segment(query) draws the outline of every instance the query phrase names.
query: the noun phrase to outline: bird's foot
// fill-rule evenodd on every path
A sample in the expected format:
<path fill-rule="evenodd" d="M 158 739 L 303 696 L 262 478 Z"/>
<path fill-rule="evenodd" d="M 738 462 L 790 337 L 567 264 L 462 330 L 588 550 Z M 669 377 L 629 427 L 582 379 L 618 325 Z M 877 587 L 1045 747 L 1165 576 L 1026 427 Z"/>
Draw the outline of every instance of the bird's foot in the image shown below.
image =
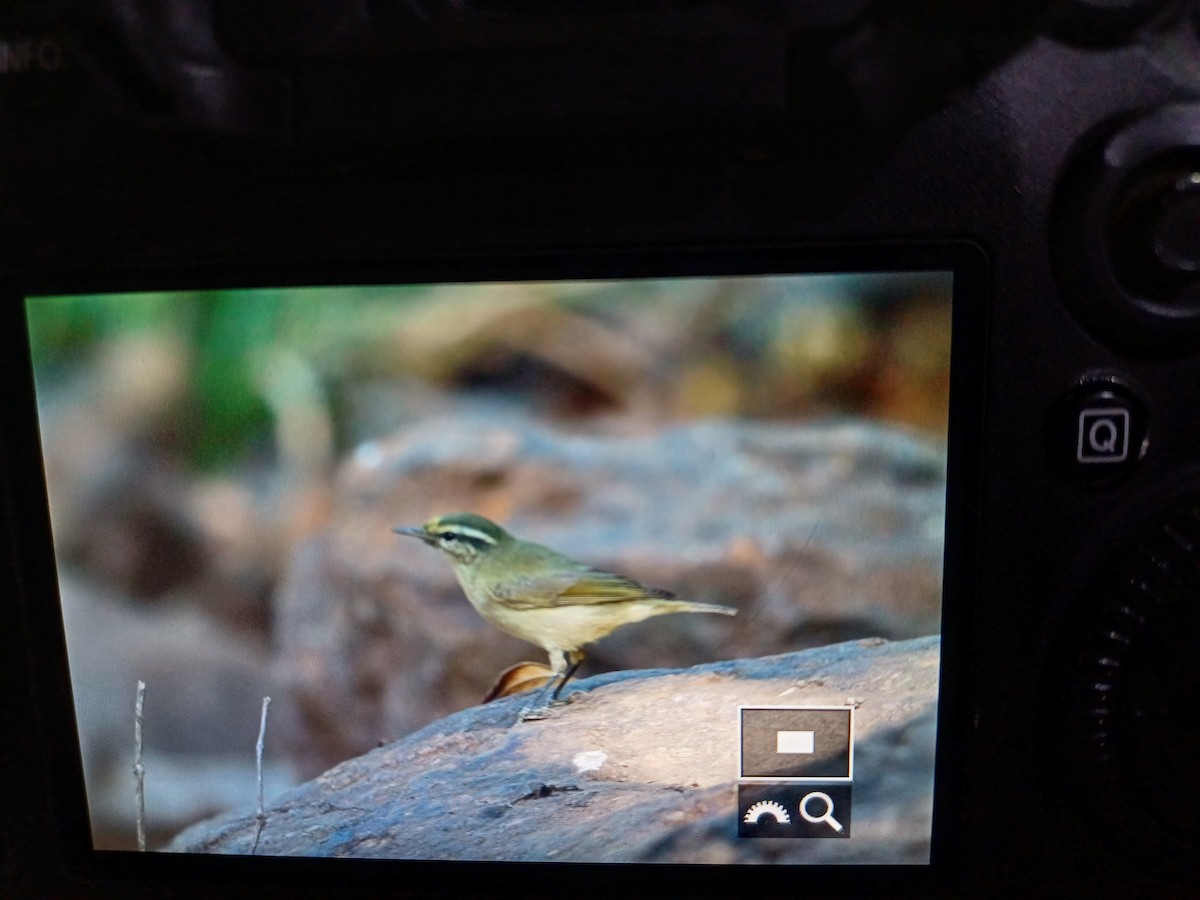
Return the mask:
<path fill-rule="evenodd" d="M 573 692 L 565 698 L 552 698 L 548 702 L 538 703 L 531 703 L 522 708 L 518 715 L 518 723 L 526 721 L 535 721 L 547 718 L 551 710 L 573 702 L 577 692 Z"/>
<path fill-rule="evenodd" d="M 535 721 L 542 720 L 546 718 L 550 708 L 548 705 L 531 705 L 522 708 L 518 714 L 517 720 L 517 724 L 529 721 Z"/>

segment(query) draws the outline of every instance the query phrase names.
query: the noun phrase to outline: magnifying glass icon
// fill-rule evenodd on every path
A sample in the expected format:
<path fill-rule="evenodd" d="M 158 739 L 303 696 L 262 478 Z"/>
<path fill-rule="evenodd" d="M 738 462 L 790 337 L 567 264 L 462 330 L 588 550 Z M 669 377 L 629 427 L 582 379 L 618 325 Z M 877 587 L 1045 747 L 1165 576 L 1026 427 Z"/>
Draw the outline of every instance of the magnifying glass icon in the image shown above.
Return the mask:
<path fill-rule="evenodd" d="M 811 824 L 823 823 L 827 824 L 837 832 L 843 832 L 844 826 L 833 816 L 834 806 L 832 798 L 828 794 L 817 791 L 806 794 L 801 801 L 799 808 L 800 815 Z M 825 810 L 819 815 L 813 815 L 808 809 L 811 800 L 821 800 L 825 805 Z"/>

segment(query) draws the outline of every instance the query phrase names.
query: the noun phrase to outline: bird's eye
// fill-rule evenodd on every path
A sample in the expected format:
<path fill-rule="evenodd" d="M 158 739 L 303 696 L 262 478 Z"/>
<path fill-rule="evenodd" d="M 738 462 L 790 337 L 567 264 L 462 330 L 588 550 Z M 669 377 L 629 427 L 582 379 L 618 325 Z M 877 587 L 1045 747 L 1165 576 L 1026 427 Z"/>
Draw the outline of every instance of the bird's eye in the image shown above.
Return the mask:
<path fill-rule="evenodd" d="M 441 537 L 444 542 L 451 542 L 455 541 L 457 536 L 451 532 L 446 533 L 442 533 Z"/>

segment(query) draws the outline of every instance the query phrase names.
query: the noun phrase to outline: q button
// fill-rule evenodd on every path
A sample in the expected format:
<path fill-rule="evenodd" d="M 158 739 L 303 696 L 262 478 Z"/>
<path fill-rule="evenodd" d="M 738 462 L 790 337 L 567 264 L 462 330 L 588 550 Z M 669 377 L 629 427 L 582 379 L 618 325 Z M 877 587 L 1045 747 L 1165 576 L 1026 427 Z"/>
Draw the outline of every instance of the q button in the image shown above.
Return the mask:
<path fill-rule="evenodd" d="M 1096 483 L 1109 481 L 1128 473 L 1145 454 L 1148 448 L 1148 431 L 1145 407 L 1134 391 L 1114 376 L 1085 379 L 1059 404 L 1051 430 L 1052 453 L 1060 468 L 1075 479 Z"/>

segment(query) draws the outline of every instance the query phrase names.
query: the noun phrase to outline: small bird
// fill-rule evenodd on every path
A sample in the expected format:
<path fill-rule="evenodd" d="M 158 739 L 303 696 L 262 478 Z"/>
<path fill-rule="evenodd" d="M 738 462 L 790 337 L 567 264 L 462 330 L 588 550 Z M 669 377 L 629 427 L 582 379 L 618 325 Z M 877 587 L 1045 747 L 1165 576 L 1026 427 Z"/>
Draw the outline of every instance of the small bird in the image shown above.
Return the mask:
<path fill-rule="evenodd" d="M 548 651 L 553 676 L 536 700 L 522 710 L 518 721 L 541 718 L 585 659 L 582 647 L 604 637 L 618 627 L 667 613 L 696 612 L 736 615 L 732 607 L 679 600 L 669 591 L 647 587 L 622 575 L 594 569 L 548 547 L 514 537 L 498 525 L 477 514 L 462 512 L 433 518 L 420 527 L 395 527 L 396 534 L 414 537 L 444 552 L 450 559 L 459 582 L 469 601 L 484 618 L 511 634 Z"/>

